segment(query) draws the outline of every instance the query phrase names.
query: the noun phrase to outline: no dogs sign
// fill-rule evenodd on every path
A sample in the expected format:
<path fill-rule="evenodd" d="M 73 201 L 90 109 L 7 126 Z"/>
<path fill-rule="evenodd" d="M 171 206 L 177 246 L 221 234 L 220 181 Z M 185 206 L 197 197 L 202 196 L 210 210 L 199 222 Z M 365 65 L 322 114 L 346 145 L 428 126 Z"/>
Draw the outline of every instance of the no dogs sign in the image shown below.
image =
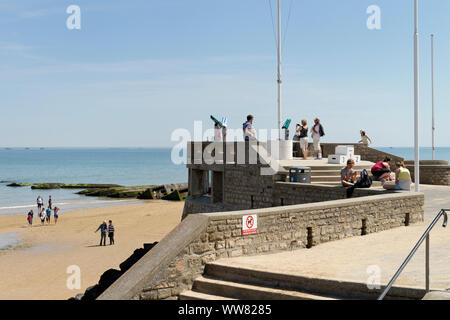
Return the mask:
<path fill-rule="evenodd" d="M 258 232 L 257 225 L 257 215 L 248 215 L 242 217 L 242 235 L 246 235 L 255 234 Z"/>

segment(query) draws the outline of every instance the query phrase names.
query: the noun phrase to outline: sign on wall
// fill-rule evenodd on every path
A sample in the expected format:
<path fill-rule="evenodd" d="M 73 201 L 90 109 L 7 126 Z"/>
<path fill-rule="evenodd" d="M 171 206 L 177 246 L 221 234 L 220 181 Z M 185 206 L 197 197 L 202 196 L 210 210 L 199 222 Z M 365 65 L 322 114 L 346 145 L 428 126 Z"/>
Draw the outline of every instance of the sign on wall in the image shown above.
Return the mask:
<path fill-rule="evenodd" d="M 254 215 L 247 215 L 242 217 L 242 235 L 246 235 L 255 234 L 258 232 L 257 225 L 257 216 L 256 214 Z"/>

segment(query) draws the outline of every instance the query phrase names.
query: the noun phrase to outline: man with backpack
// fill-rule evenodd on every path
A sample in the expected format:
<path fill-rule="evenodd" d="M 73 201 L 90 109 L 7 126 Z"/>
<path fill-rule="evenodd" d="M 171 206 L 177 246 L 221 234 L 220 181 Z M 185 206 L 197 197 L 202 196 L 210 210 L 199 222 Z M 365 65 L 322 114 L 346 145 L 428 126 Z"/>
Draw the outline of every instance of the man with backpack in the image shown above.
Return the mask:
<path fill-rule="evenodd" d="M 322 159 L 322 152 L 320 142 L 320 138 L 324 136 L 325 135 L 323 127 L 320 123 L 320 119 L 316 118 L 315 120 L 314 118 L 314 124 L 315 123 L 311 130 L 312 132 L 311 137 L 312 135 L 314 149 L 317 154 L 317 156 L 316 160 L 318 160 Z"/>
<path fill-rule="evenodd" d="M 366 169 L 363 169 L 360 174 L 360 176 L 358 180 L 352 185 L 347 188 L 347 198 L 351 198 L 353 194 L 355 188 L 370 188 L 372 184 L 372 179 L 369 175 Z M 354 176 L 353 181 L 357 178 L 355 177 Z M 342 170 L 343 170 L 347 168 L 343 168 Z M 354 160 L 350 160 L 348 161 L 352 161 Z M 345 187 L 344 183 L 343 184 Z"/>

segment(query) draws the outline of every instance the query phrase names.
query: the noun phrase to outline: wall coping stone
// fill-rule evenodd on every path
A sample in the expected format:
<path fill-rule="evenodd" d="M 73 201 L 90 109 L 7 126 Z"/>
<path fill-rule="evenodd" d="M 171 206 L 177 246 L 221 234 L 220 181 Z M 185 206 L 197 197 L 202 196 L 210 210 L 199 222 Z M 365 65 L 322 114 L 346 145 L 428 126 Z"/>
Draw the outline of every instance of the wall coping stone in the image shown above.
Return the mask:
<path fill-rule="evenodd" d="M 321 210 L 331 208 L 338 208 L 353 205 L 357 205 L 363 202 L 367 203 L 371 203 L 390 200 L 416 198 L 419 194 L 424 200 L 424 193 L 418 192 L 420 193 L 404 191 L 398 192 L 386 191 L 386 194 L 378 195 L 374 195 L 354 198 L 311 203 L 295 205 L 289 205 L 281 207 L 275 207 L 245 210 L 221 212 L 205 213 L 201 213 L 195 214 L 209 217 L 212 221 L 230 218 L 234 218 L 237 216 L 257 214 L 261 216 L 271 215 L 275 212 L 280 213 L 303 212 L 301 211 Z"/>

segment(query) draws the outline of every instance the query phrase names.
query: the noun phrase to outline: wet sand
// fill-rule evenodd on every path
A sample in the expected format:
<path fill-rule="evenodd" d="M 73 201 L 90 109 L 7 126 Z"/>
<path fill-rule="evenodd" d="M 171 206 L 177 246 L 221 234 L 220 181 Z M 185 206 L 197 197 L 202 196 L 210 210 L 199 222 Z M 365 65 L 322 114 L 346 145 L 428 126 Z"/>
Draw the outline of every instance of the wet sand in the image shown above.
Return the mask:
<path fill-rule="evenodd" d="M 152 200 L 141 204 L 80 210 L 61 214 L 57 224 L 54 224 L 53 217 L 50 225 L 40 226 L 40 220 L 35 216 L 32 227 L 27 226 L 26 215 L 0 216 L 0 235 L 15 235 L 9 246 L 0 250 L 0 299 L 66 299 L 74 296 L 79 293 L 83 293 L 86 288 L 97 283 L 102 273 L 111 268 L 119 269 L 119 264 L 131 255 L 135 249 L 143 247 L 143 244 L 161 240 L 168 233 L 180 222 L 183 208 L 185 202 L 170 202 L 159 200 Z M 116 231 L 115 238 L 115 245 L 109 246 L 109 240 L 107 237 L 107 246 L 99 246 L 100 232 L 94 233 L 103 220 L 113 220 Z M 72 265 L 79 266 L 81 273 L 81 288 L 72 290 L 67 287 L 67 279 L 72 275 L 67 272 L 67 268 Z"/>

